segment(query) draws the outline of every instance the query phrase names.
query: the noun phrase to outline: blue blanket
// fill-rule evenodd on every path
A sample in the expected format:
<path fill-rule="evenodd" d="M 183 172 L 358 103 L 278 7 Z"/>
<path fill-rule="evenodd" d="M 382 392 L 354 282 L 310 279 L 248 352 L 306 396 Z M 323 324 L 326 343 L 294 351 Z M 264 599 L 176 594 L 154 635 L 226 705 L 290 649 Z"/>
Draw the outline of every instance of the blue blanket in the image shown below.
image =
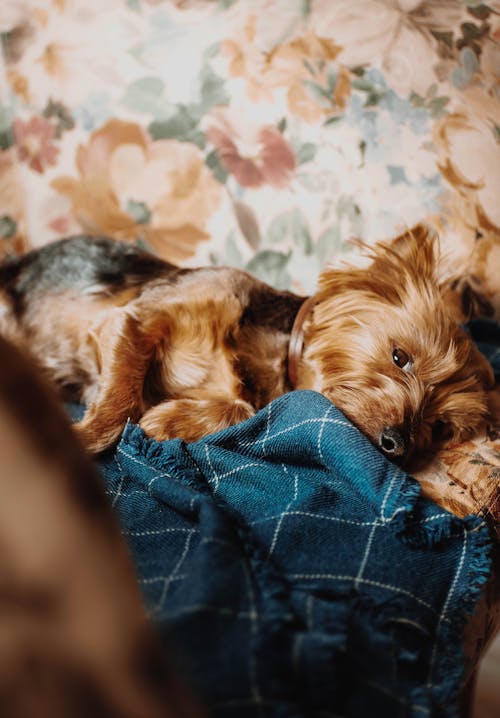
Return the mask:
<path fill-rule="evenodd" d="M 195 689 L 214 718 L 291 718 L 302 716 L 396 717 L 455 716 L 457 693 L 463 669 L 462 628 L 475 606 L 489 571 L 490 536 L 480 517 L 458 519 L 420 495 L 418 483 L 385 459 L 324 396 L 299 390 L 279 398 L 247 422 L 189 445 L 177 440 L 160 443 L 146 438 L 138 426 L 128 424 L 116 452 L 101 461 L 101 470 L 133 556 L 147 608 Z"/>

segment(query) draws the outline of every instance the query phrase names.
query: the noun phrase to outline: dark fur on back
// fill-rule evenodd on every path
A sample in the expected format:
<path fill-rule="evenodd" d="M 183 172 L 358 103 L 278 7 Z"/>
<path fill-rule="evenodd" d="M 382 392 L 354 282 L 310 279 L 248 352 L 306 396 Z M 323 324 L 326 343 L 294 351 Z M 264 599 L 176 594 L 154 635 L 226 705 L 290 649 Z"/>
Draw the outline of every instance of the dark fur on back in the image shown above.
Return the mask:
<path fill-rule="evenodd" d="M 86 234 L 58 240 L 45 246 L 40 250 L 34 250 L 21 257 L 15 258 L 0 266 L 0 285 L 12 299 L 18 313 L 24 312 L 28 296 L 31 302 L 34 295 L 58 289 L 67 289 L 76 290 L 86 293 L 97 293 L 110 294 L 126 287 L 137 286 L 146 281 L 162 276 L 175 275 L 183 271 L 145 251 L 133 246 L 119 243 L 105 237 L 94 237 L 90 239 Z"/>
<path fill-rule="evenodd" d="M 0 285 L 10 297 L 18 313 L 22 314 L 28 302 L 33 302 L 36 296 L 49 291 L 74 290 L 87 294 L 110 296 L 121 290 L 139 286 L 158 279 L 167 280 L 174 284 L 179 277 L 198 270 L 179 268 L 138 247 L 115 241 L 107 237 L 90 237 L 85 234 L 59 240 L 0 265 Z M 247 303 L 241 318 L 241 324 L 262 324 L 277 330 L 290 331 L 297 310 L 304 299 L 289 292 L 282 292 L 260 283 L 250 289 Z"/>

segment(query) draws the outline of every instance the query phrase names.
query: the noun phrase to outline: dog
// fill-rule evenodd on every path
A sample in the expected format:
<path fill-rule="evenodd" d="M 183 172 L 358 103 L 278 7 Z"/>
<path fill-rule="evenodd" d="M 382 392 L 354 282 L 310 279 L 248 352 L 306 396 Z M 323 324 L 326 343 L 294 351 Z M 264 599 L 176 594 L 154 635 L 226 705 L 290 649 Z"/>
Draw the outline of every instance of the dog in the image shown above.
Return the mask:
<path fill-rule="evenodd" d="M 158 440 L 178 437 L 190 442 L 246 419 L 280 395 L 295 388 L 316 390 L 328 398 L 390 459 L 403 464 L 415 453 L 441 444 L 461 441 L 476 431 L 487 415 L 487 390 L 494 382 L 492 369 L 447 310 L 438 279 L 439 251 L 437 238 L 423 224 L 366 250 L 371 261 L 368 267 L 325 268 L 319 278 L 317 293 L 308 298 L 273 288 L 243 270 L 227 267 L 178 268 L 139 248 L 102 237 L 80 236 L 59 240 L 0 266 L 0 332 L 20 347 L 30 352 L 66 396 L 86 404 L 84 418 L 74 426 L 90 453 L 100 453 L 115 443 L 128 420 L 138 421 L 146 434 Z"/>

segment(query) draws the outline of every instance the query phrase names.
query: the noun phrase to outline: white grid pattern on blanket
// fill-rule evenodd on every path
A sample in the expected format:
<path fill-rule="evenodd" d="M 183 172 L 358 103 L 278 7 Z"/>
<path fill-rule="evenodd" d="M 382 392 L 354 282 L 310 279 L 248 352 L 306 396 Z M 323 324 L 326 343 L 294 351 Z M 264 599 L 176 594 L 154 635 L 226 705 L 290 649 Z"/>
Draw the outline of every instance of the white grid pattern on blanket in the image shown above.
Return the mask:
<path fill-rule="evenodd" d="M 405 509 L 398 508 L 391 516 L 386 516 L 387 503 L 391 492 L 399 487 L 405 476 L 401 470 L 395 470 L 389 483 L 381 506 L 380 515 L 371 521 L 358 521 L 324 514 L 292 509 L 298 497 L 298 475 L 291 476 L 288 468 L 282 463 L 283 472 L 290 481 L 291 496 L 283 511 L 248 523 L 250 527 L 270 521 L 275 522 L 268 554 L 268 561 L 272 558 L 280 539 L 282 528 L 287 518 L 297 517 L 348 524 L 369 528 L 365 549 L 356 574 L 305 573 L 290 573 L 285 577 L 291 583 L 312 581 L 339 582 L 351 582 L 356 587 L 366 585 L 384 589 L 389 593 L 405 595 L 439 616 L 429 669 L 428 687 L 432 687 L 432 674 L 439 643 L 441 626 L 450 621 L 447 611 L 449 602 L 461 571 L 466 549 L 464 542 L 462 558 L 458 565 L 446 599 L 439 614 L 432 605 L 413 593 L 392 584 L 366 578 L 364 574 L 375 534 L 380 528 L 390 523 L 398 512 Z M 241 448 L 251 448 L 259 453 L 259 459 L 266 459 L 266 449 L 270 441 L 309 424 L 317 427 L 317 450 L 320 461 L 324 459 L 322 444 L 326 425 L 340 425 L 356 431 L 348 422 L 332 418 L 329 409 L 323 417 L 306 419 L 295 423 L 284 430 L 272 431 L 271 410 L 269 406 L 264 437 L 251 442 L 241 442 Z M 249 567 L 244 567 L 248 609 L 235 611 L 227 607 L 204 604 L 195 604 L 172 611 L 171 620 L 183 613 L 208 612 L 249 622 L 251 633 L 256 633 L 260 618 L 255 585 Z M 197 530 L 165 528 L 165 532 L 186 534 L 183 546 L 177 561 L 169 574 L 150 577 L 143 584 L 160 584 L 159 600 L 151 610 L 152 615 L 163 612 L 170 586 L 184 579 L 185 574 L 181 573 L 182 566 L 192 547 L 192 539 Z M 274 703 L 263 696 L 259 683 L 255 656 L 251 654 L 248 667 L 251 695 L 212 704 L 207 707 L 211 710 L 252 706 L 259 710 Z M 208 471 L 205 478 L 215 495 L 219 490 L 222 482 L 240 477 L 244 482 L 245 473 L 261 466 L 260 461 L 253 461 L 242 455 L 240 466 L 221 473 L 212 460 L 210 443 L 206 443 L 204 449 Z M 151 489 L 153 482 L 172 479 L 170 472 L 158 470 L 119 447 L 118 451 L 129 460 L 145 466 L 156 475 L 144 489 L 133 488 L 129 493 L 124 493 L 124 473 L 115 491 L 108 491 L 116 508 L 121 497 L 143 494 L 152 498 Z M 307 615 L 308 624 L 312 629 L 314 596 L 309 596 Z M 436 521 L 447 516 L 444 512 L 420 519 L 422 523 Z M 129 536 L 139 536 L 157 532 L 153 529 L 149 531 L 129 531 Z M 296 654 L 295 659 L 298 665 L 301 647 L 299 641 L 294 648 Z M 425 706 L 413 705 L 412 709 L 424 713 L 429 712 Z M 334 717 L 333 713 L 323 712 L 320 714 Z M 420 630 L 427 630 L 419 624 Z"/>

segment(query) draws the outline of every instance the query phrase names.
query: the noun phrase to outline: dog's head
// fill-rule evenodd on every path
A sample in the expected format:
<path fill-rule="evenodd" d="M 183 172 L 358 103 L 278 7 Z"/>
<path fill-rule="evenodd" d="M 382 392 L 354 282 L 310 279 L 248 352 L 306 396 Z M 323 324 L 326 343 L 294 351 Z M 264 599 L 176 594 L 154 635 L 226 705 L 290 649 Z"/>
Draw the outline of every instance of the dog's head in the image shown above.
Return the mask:
<path fill-rule="evenodd" d="M 326 269 L 320 277 L 317 301 L 305 335 L 303 359 L 298 383 L 318 390 L 331 400 L 389 457 L 400 462 L 406 462 L 414 452 L 435 445 L 463 440 L 476 431 L 488 413 L 486 391 L 494 382 L 492 369 L 447 310 L 439 285 L 437 240 L 422 226 L 418 226 L 388 243 L 382 243 L 369 250 L 372 262 L 367 268 Z"/>

